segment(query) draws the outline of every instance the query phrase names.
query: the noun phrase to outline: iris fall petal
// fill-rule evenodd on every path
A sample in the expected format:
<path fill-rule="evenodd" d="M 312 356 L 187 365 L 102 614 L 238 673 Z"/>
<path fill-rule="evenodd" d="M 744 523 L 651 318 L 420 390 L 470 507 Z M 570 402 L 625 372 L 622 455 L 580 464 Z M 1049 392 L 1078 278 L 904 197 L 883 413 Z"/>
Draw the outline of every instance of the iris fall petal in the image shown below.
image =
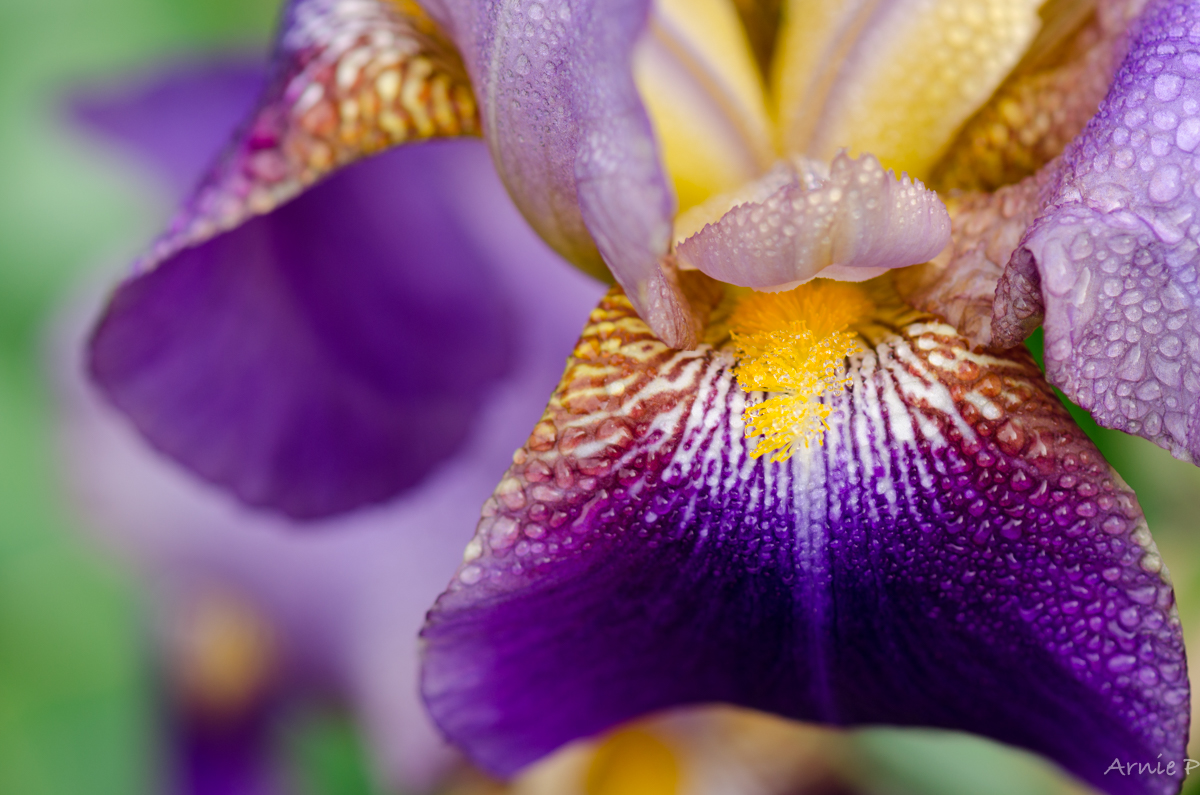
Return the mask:
<path fill-rule="evenodd" d="M 850 358 L 846 392 L 821 398 L 832 409 L 823 445 L 799 449 L 784 465 L 750 457 L 744 438 L 743 407 L 763 399 L 736 386 L 727 348 L 673 352 L 655 338 L 616 291 L 595 310 L 551 404 L 490 501 L 455 579 L 426 624 L 423 689 L 433 717 L 452 740 L 490 770 L 507 774 L 564 743 L 650 711 L 688 703 L 722 701 L 833 724 L 921 724 L 966 730 L 1038 751 L 1109 793 L 1174 793 L 1179 776 L 1104 776 L 1113 758 L 1181 761 L 1187 732 L 1188 696 L 1181 635 L 1170 586 L 1135 499 L 1061 407 L 1026 354 L 977 355 L 954 329 L 913 313 L 866 331 L 873 347 Z"/>
<path fill-rule="evenodd" d="M 118 289 L 92 338 L 90 368 L 97 383 L 155 445 L 206 478 L 226 486 L 250 504 L 272 506 L 298 518 L 322 516 L 387 498 L 424 477 L 433 465 L 451 455 L 467 433 L 479 403 L 480 387 L 504 374 L 510 365 L 509 316 L 504 296 L 490 275 L 488 255 L 467 233 L 447 177 L 463 160 L 475 161 L 482 173 L 489 169 L 482 145 L 450 142 L 394 152 L 343 171 L 299 197 L 228 232 L 183 249 Z M 124 102 L 124 112 L 138 119 L 171 118 L 144 108 L 178 109 L 177 94 L 194 95 L 199 77 L 149 91 L 143 103 Z M 436 331 L 437 349 L 424 342 Z"/>
<path fill-rule="evenodd" d="M 139 268 L 153 267 L 176 252 L 275 208 L 336 169 L 394 145 L 428 138 L 478 134 L 476 106 L 459 57 L 434 24 L 412 0 L 291 0 L 284 10 L 266 88 L 259 104 Z"/>

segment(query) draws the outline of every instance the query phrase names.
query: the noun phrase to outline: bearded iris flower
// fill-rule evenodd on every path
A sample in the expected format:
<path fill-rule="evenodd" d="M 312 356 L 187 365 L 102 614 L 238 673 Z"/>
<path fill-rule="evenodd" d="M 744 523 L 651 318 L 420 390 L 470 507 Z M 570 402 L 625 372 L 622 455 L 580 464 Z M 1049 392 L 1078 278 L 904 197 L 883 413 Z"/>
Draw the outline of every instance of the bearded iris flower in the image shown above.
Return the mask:
<path fill-rule="evenodd" d="M 533 227 L 567 260 L 619 282 L 592 314 L 549 406 L 488 503 L 462 565 L 425 626 L 424 699 L 443 732 L 484 767 L 506 775 L 567 742 L 663 707 L 717 701 L 838 725 L 915 724 L 963 729 L 1038 751 L 1108 793 L 1175 792 L 1181 776 L 1189 694 L 1172 588 L 1134 497 L 1071 420 L 1018 342 L 1044 321 L 1048 375 L 1103 423 L 1145 436 L 1192 460 L 1200 450 L 1195 207 L 1200 12 L 1186 2 L 1027 3 L 786 3 L 779 25 L 767 24 L 757 61 L 731 5 L 635 2 L 426 3 L 296 0 L 286 9 L 275 76 L 259 109 L 165 236 L 116 294 L 92 341 L 92 374 L 154 444 L 250 502 L 313 518 L 384 498 L 420 478 L 447 448 L 428 443 L 432 427 L 453 438 L 474 390 L 454 377 L 475 342 L 505 347 L 501 336 L 464 332 L 490 312 L 486 296 L 416 318 L 446 342 L 451 355 L 400 345 L 406 320 L 384 250 L 362 251 L 356 238 L 320 239 L 292 196 L 338 166 L 401 141 L 482 131 L 508 189 Z M 1105 775 L 1115 758 L 1165 771 Z"/>

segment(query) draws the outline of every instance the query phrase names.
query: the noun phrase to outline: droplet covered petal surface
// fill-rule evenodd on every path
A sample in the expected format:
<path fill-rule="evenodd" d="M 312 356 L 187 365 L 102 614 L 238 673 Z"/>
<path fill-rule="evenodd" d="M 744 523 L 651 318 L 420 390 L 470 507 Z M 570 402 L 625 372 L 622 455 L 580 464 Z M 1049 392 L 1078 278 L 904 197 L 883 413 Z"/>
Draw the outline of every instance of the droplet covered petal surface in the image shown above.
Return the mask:
<path fill-rule="evenodd" d="M 772 291 L 807 281 L 819 274 L 856 282 L 879 275 L 882 270 L 921 263 L 937 255 L 950 239 L 950 219 L 939 197 L 918 182 L 886 172 L 871 154 L 853 159 L 839 152 L 828 169 L 815 161 L 801 159 L 780 164 L 761 181 L 767 186 L 781 185 L 760 201 L 741 202 L 676 247 L 680 260 L 723 282 Z"/>
<path fill-rule="evenodd" d="M 1047 378 L 1104 425 L 1148 438 L 1184 460 L 1200 461 L 1200 262 L 1200 182 L 1197 178 L 1200 148 L 1200 8 L 1189 2 L 1162 0 L 1148 4 L 1133 33 L 1130 49 L 1099 112 L 1065 153 L 1056 191 L 1046 209 L 1026 234 L 997 295 L 998 319 L 1003 321 L 1011 308 L 1026 307 L 1027 322 L 1010 324 L 1026 333 L 1044 317 Z"/>
<path fill-rule="evenodd" d="M 799 449 L 782 465 L 751 457 L 742 412 L 764 396 L 739 389 L 727 347 L 674 352 L 650 334 L 621 294 L 612 292 L 594 312 L 551 404 L 491 500 L 455 580 L 431 612 L 425 631 L 424 694 L 435 719 L 452 740 L 495 773 L 510 773 L 560 745 L 643 713 L 679 704 L 724 701 L 822 722 L 919 724 L 968 730 L 1036 750 L 1109 793 L 1174 793 L 1179 781 L 1165 776 L 1104 777 L 1112 757 L 1181 760 L 1186 737 L 1188 693 L 1180 629 L 1169 583 L 1133 496 L 1066 415 L 1026 354 L 974 355 L 954 329 L 913 316 L 870 330 L 871 348 L 850 357 L 847 390 L 821 398 L 831 411 L 823 445 Z"/>

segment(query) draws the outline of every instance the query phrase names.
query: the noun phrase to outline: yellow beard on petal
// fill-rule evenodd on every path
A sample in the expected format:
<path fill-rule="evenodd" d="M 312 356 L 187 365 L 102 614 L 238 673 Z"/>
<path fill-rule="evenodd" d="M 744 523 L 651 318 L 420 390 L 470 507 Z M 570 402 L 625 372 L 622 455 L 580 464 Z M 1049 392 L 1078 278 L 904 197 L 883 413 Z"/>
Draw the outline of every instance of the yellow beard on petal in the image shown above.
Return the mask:
<path fill-rule="evenodd" d="M 874 307 L 864 290 L 855 284 L 816 280 L 783 293 L 752 293 L 742 298 L 730 316 L 729 325 L 737 363 L 734 374 L 743 390 L 779 393 L 745 410 L 746 438 L 761 437 L 750 455 L 755 458 L 768 454 L 774 463 L 788 460 L 798 444 L 822 443 L 830 409 L 818 400 L 824 395 L 842 391 L 845 384 L 845 360 L 859 345 L 857 336 L 847 328 L 871 315 Z"/>

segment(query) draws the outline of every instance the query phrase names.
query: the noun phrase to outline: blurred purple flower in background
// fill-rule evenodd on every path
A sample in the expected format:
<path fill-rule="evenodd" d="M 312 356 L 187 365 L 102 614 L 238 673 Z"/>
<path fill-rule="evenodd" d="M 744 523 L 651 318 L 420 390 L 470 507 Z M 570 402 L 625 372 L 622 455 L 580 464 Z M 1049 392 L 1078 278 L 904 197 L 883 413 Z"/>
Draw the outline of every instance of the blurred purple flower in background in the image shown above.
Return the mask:
<path fill-rule="evenodd" d="M 384 2 L 295 0 L 286 6 L 271 76 L 255 110 L 164 234 L 114 294 L 90 338 L 91 376 L 152 445 L 242 501 L 309 522 L 278 544 L 299 549 L 378 537 L 369 562 L 445 578 L 454 566 L 406 544 L 460 545 L 485 482 L 510 460 L 453 580 L 424 627 L 424 699 L 438 727 L 484 769 L 508 776 L 560 746 L 660 708 L 716 701 L 837 725 L 924 725 L 966 730 L 1039 752 L 1108 793 L 1176 792 L 1187 734 L 1188 687 L 1174 593 L 1135 498 L 1061 406 L 1020 342 L 1045 319 L 1047 375 L 1104 424 L 1144 436 L 1192 461 L 1200 454 L 1195 145 L 1200 90 L 1200 13 L 1183 1 L 1038 4 L 1025 1 L 853 4 L 789 2 L 774 20 L 718 0 L 534 2 Z M 399 143 L 482 133 L 515 204 L 546 242 L 581 269 L 619 282 L 587 317 L 597 290 L 564 273 L 516 221 L 476 143 L 428 143 L 354 163 Z M 1105 776 L 1113 756 L 1174 763 L 1171 775 Z M 540 422 L 532 405 L 552 387 L 571 325 L 589 320 Z M 362 636 L 386 637 L 411 660 L 413 632 L 378 619 Z M 375 578 L 322 561 L 320 577 L 364 587 Z M 371 596 L 390 621 L 400 595 Z"/>
<path fill-rule="evenodd" d="M 104 539 L 141 571 L 155 597 L 154 611 L 183 678 L 192 759 L 186 763 L 195 793 L 275 791 L 265 764 L 273 720 L 295 699 L 317 693 L 351 704 L 364 721 L 384 782 L 425 791 L 444 773 L 453 756 L 432 728 L 418 700 L 416 638 L 424 614 L 460 559 L 480 503 L 524 436 L 556 379 L 579 324 L 603 289 L 557 261 L 517 217 L 479 142 L 437 143 L 380 156 L 368 170 L 343 171 L 304 198 L 321 221 L 304 226 L 312 216 L 276 215 L 274 224 L 310 234 L 306 242 L 319 251 L 331 237 L 358 245 L 348 256 L 386 249 L 398 292 L 410 297 L 430 281 L 427 271 L 404 267 L 409 252 L 423 253 L 421 239 L 454 239 L 464 255 L 456 262 L 453 246 L 442 247 L 437 299 L 460 312 L 486 287 L 489 313 L 450 320 L 480 338 L 484 356 L 454 360 L 434 327 L 406 333 L 397 344 L 424 347 L 458 367 L 455 377 L 469 385 L 471 410 L 462 409 L 450 429 L 426 422 L 436 463 L 389 505 L 299 528 L 286 518 L 246 507 L 151 450 L 83 379 L 79 353 L 94 312 L 94 296 L 80 302 L 59 334 L 55 356 L 63 401 L 65 459 L 82 509 Z M 85 125 L 134 150 L 176 189 L 189 185 L 210 152 L 253 99 L 261 80 L 258 68 L 213 64 L 177 68 L 167 76 L 80 98 L 75 112 Z M 373 227 L 358 215 L 376 206 L 393 208 L 420 202 L 419 222 Z"/>

